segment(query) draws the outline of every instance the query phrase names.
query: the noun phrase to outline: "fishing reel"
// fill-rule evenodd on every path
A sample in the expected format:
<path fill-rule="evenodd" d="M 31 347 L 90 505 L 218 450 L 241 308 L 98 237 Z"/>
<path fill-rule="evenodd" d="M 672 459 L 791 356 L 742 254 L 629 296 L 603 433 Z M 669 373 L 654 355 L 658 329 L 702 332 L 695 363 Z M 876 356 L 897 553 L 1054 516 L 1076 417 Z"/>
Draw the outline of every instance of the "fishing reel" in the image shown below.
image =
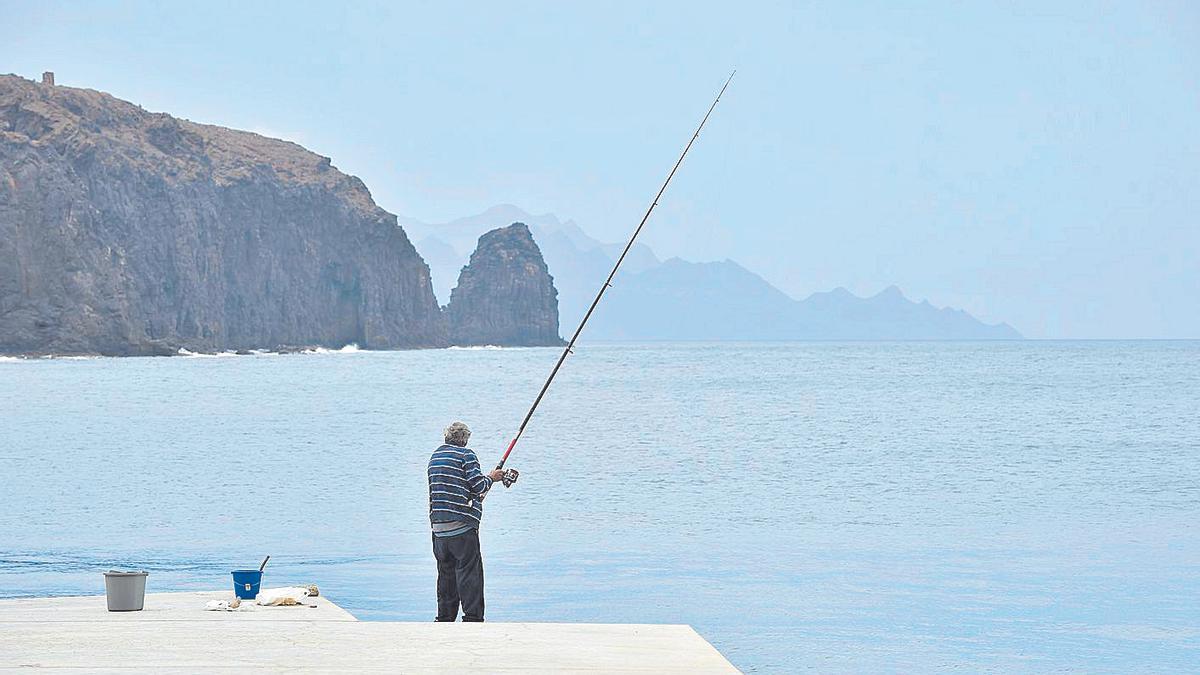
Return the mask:
<path fill-rule="evenodd" d="M 511 487 L 517 480 L 519 476 L 519 471 L 510 468 L 503 470 L 501 480 L 504 486 L 507 488 Z"/>

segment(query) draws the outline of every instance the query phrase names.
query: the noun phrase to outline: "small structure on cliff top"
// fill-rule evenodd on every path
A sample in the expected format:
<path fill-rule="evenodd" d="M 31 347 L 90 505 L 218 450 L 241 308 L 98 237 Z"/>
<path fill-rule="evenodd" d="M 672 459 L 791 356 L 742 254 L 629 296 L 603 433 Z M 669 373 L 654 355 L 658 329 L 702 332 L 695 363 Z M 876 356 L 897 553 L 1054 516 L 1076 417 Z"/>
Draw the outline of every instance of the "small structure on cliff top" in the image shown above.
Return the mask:
<path fill-rule="evenodd" d="M 45 85 L 54 86 L 55 84 L 54 73 L 51 71 L 44 71 L 42 77 L 42 84 Z"/>

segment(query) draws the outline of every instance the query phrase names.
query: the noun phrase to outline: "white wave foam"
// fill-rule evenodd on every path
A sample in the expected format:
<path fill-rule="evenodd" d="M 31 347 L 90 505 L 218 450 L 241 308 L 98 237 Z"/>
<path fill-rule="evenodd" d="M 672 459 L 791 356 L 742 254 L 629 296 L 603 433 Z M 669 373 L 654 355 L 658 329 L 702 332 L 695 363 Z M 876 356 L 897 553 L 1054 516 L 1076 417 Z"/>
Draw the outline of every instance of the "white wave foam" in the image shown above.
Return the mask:
<path fill-rule="evenodd" d="M 236 352 L 231 350 L 213 353 L 201 353 L 193 352 L 184 348 L 180 348 L 177 352 L 179 356 L 195 358 L 216 358 L 236 356 Z"/>
<path fill-rule="evenodd" d="M 346 354 L 359 353 L 362 351 L 357 344 L 352 343 L 338 349 L 331 349 L 322 347 L 318 347 L 302 350 L 301 353 L 308 354 Z"/>
<path fill-rule="evenodd" d="M 0 363 L 6 363 L 29 362 L 41 360 L 56 360 L 79 361 L 106 358 L 98 355 L 50 355 L 32 356 L 6 356 L 0 355 Z"/>
<path fill-rule="evenodd" d="M 451 350 L 462 350 L 466 351 L 485 350 L 498 350 L 506 348 L 498 345 L 484 345 L 482 346 L 451 346 L 446 349 Z"/>

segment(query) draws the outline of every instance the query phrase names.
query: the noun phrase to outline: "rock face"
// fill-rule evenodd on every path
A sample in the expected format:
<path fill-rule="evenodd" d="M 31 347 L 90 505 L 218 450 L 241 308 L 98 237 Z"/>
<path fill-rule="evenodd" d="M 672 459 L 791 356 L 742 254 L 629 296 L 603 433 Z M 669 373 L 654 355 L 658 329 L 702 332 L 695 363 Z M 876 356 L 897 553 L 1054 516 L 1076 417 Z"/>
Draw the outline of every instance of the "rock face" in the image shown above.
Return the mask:
<path fill-rule="evenodd" d="M 446 309 L 449 325 L 449 341 L 456 345 L 509 345 L 538 346 L 561 345 L 563 341 L 558 334 L 558 310 L 557 293 L 545 262 L 527 226 L 518 222 L 506 227 L 493 230 L 482 235 L 468 265 L 463 268 Z"/>
<path fill-rule="evenodd" d="M 155 114 L 97 91 L 38 84 L 15 76 L 0 76 L 0 353 L 92 353 L 124 355 L 319 345 L 335 347 L 354 342 L 367 349 L 447 345 L 446 319 L 433 296 L 428 268 L 392 215 L 377 207 L 361 180 L 337 171 L 327 159 L 289 142 Z M 543 318 L 536 326 L 511 326 L 513 333 L 541 335 L 549 328 Z M 544 306 L 545 288 L 527 304 Z M 516 301 L 506 288 L 505 301 Z"/>

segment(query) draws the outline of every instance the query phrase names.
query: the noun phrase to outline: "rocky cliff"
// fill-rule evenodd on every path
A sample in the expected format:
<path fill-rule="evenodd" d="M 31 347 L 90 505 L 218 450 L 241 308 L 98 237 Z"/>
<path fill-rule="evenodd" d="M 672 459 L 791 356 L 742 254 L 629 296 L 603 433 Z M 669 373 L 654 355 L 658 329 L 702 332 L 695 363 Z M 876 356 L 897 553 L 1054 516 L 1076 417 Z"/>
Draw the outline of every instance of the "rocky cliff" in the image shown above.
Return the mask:
<path fill-rule="evenodd" d="M 458 345 L 510 345 L 539 346 L 564 344 L 558 334 L 558 311 L 557 292 L 539 249 L 526 225 L 520 222 L 490 231 L 481 236 L 467 266 L 463 268 L 446 308 L 450 343 Z"/>
<path fill-rule="evenodd" d="M 0 353 L 92 353 L 124 355 L 321 345 L 335 347 L 354 342 L 367 349 L 447 345 L 447 318 L 434 300 L 428 268 L 392 215 L 378 207 L 361 181 L 336 170 L 328 159 L 289 142 L 156 114 L 97 91 L 39 84 L 14 76 L 0 76 Z M 488 338 L 503 343 L 503 335 L 520 336 L 522 345 L 557 333 L 557 316 L 544 314 L 548 290 L 523 277 L 511 283 L 468 275 L 467 299 L 458 303 L 457 324 L 482 330 L 499 325 L 487 283 L 498 282 L 499 304 L 516 303 L 537 314 L 537 323 L 524 326 L 519 318 Z M 521 261 L 545 273 L 545 265 L 522 248 Z M 488 262 L 483 253 L 478 268 L 508 268 L 509 260 Z M 527 286 L 537 295 L 521 300 L 520 294 Z M 488 314 L 470 318 L 468 305 Z"/>

